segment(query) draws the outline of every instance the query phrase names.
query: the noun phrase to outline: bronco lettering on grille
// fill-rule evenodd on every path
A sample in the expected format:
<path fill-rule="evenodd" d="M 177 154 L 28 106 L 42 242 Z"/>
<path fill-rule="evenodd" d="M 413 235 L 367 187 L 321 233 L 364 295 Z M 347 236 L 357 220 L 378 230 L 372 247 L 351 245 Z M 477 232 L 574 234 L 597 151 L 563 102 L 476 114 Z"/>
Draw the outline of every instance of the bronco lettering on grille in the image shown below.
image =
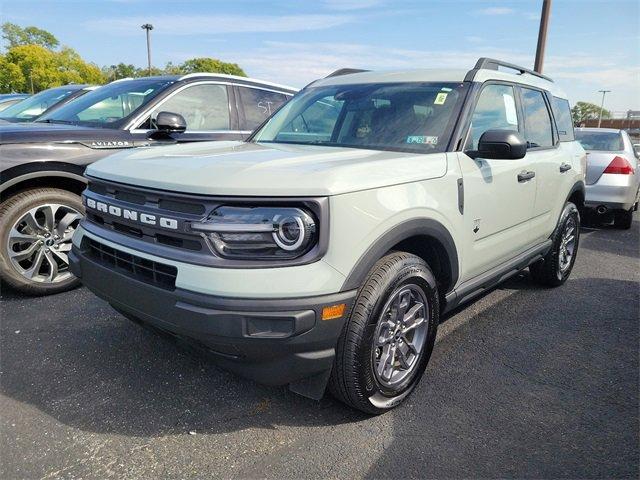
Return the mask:
<path fill-rule="evenodd" d="M 175 219 L 154 215 L 109 204 L 86 197 L 86 205 L 88 209 L 94 210 L 116 217 L 122 218 L 131 221 L 153 226 L 159 226 L 163 228 L 177 230 L 178 228 L 178 221 Z"/>

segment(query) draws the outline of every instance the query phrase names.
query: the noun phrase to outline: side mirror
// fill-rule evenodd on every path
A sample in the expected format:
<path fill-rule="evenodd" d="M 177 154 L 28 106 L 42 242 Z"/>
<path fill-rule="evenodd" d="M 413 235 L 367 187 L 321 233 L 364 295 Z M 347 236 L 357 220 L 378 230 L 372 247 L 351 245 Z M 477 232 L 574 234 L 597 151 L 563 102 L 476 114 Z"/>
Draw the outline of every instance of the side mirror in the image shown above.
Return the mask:
<path fill-rule="evenodd" d="M 174 133 L 181 133 L 185 131 L 187 126 L 186 122 L 183 116 L 179 114 L 163 111 L 159 112 L 156 118 L 156 127 L 158 132 L 167 133 L 167 134 Z"/>
<path fill-rule="evenodd" d="M 523 158 L 526 154 L 527 148 L 527 143 L 521 135 L 517 131 L 509 130 L 488 130 L 482 134 L 479 140 L 477 151 L 467 152 L 467 154 L 473 158 L 479 157 L 489 159 L 496 159 L 515 160 Z"/>

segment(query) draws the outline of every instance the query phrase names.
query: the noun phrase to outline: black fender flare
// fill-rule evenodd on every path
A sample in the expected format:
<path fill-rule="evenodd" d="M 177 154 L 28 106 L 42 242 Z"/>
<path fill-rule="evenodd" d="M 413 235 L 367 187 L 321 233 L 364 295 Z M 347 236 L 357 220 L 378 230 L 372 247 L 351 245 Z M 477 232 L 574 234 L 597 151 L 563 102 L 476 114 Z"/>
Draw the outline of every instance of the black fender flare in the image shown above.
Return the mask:
<path fill-rule="evenodd" d="M 436 220 L 425 218 L 409 220 L 395 226 L 386 232 L 372 245 L 366 251 L 358 260 L 348 275 L 342 287 L 342 291 L 357 289 L 363 284 L 368 273 L 378 260 L 396 245 L 404 240 L 418 236 L 426 236 L 432 238 L 440 243 L 447 253 L 451 277 L 450 284 L 445 286 L 445 292 L 453 288 L 459 277 L 459 265 L 457 249 L 452 236 L 446 227 Z"/>
<path fill-rule="evenodd" d="M 584 197 L 582 198 L 586 198 L 586 190 L 585 183 L 581 180 L 576 182 L 575 182 L 571 189 L 566 197 L 565 203 L 570 200 L 569 199 L 575 192 L 580 191 Z M 575 206 L 579 207 L 581 206 L 577 205 Z"/>

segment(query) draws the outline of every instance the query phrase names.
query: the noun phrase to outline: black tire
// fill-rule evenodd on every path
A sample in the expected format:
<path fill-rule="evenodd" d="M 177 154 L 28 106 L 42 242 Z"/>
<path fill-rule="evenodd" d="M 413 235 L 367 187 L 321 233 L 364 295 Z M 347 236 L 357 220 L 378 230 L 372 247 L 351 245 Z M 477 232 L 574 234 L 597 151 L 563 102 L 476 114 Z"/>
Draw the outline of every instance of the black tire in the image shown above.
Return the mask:
<path fill-rule="evenodd" d="M 9 235 L 14 225 L 32 209 L 47 204 L 54 204 L 61 205 L 65 209 L 59 209 L 60 214 L 68 214 L 67 207 L 83 215 L 84 209 L 80 197 L 68 191 L 54 188 L 37 188 L 20 192 L 5 200 L 0 206 L 0 269 L 0 278 L 9 286 L 23 293 L 30 295 L 49 295 L 72 289 L 79 285 L 79 280 L 68 272 L 68 268 L 61 259 L 67 253 L 62 251 L 70 246 L 68 241 L 53 247 L 63 255 L 50 257 L 60 263 L 56 274 L 59 281 L 37 281 L 30 279 L 18 270 L 10 258 L 10 248 L 19 248 L 23 245 L 11 247 L 8 245 Z M 65 231 L 72 233 L 71 229 L 76 227 L 79 219 L 73 221 Z M 56 227 L 62 223 L 55 223 Z"/>
<path fill-rule="evenodd" d="M 372 269 L 360 290 L 354 307 L 343 328 L 336 350 L 336 355 L 329 383 L 329 389 L 335 397 L 350 406 L 369 414 L 381 414 L 397 406 L 408 396 L 418 383 L 430 358 L 435 340 L 439 319 L 439 300 L 436 280 L 428 265 L 420 258 L 414 255 L 402 252 L 392 252 L 379 260 Z M 396 387 L 389 387 L 381 384 L 375 371 L 376 353 L 380 347 L 374 348 L 373 343 L 379 319 L 390 300 L 403 289 L 412 288 L 426 306 L 424 326 L 420 331 L 422 348 L 411 364 L 411 370 L 407 369 L 406 376 Z M 394 351 L 391 364 L 395 362 L 395 339 Z M 420 290 L 425 295 L 420 297 Z"/>
<path fill-rule="evenodd" d="M 615 211 L 614 216 L 614 226 L 619 229 L 630 229 L 632 225 L 633 219 L 634 206 L 629 210 L 619 210 Z"/>
<path fill-rule="evenodd" d="M 569 277 L 576 259 L 579 244 L 580 228 L 580 216 L 577 208 L 572 202 L 567 202 L 561 214 L 557 227 L 552 236 L 552 248 L 542 260 L 536 262 L 529 266 L 530 273 L 533 280 L 540 285 L 548 287 L 556 287 L 562 285 Z M 563 264 L 561 257 L 561 251 L 565 234 L 570 224 L 573 224 L 574 232 L 574 241 L 573 250 L 568 264 Z"/>

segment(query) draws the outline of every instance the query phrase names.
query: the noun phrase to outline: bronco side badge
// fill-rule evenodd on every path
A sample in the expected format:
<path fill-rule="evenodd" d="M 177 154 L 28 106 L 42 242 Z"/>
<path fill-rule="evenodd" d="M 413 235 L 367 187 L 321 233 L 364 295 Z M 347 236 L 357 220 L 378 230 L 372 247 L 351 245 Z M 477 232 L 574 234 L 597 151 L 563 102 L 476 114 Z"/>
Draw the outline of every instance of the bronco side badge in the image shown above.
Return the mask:
<path fill-rule="evenodd" d="M 480 228 L 479 223 L 480 225 L 480 219 L 474 219 L 474 225 L 473 232 L 476 233 L 478 232 Z"/>

